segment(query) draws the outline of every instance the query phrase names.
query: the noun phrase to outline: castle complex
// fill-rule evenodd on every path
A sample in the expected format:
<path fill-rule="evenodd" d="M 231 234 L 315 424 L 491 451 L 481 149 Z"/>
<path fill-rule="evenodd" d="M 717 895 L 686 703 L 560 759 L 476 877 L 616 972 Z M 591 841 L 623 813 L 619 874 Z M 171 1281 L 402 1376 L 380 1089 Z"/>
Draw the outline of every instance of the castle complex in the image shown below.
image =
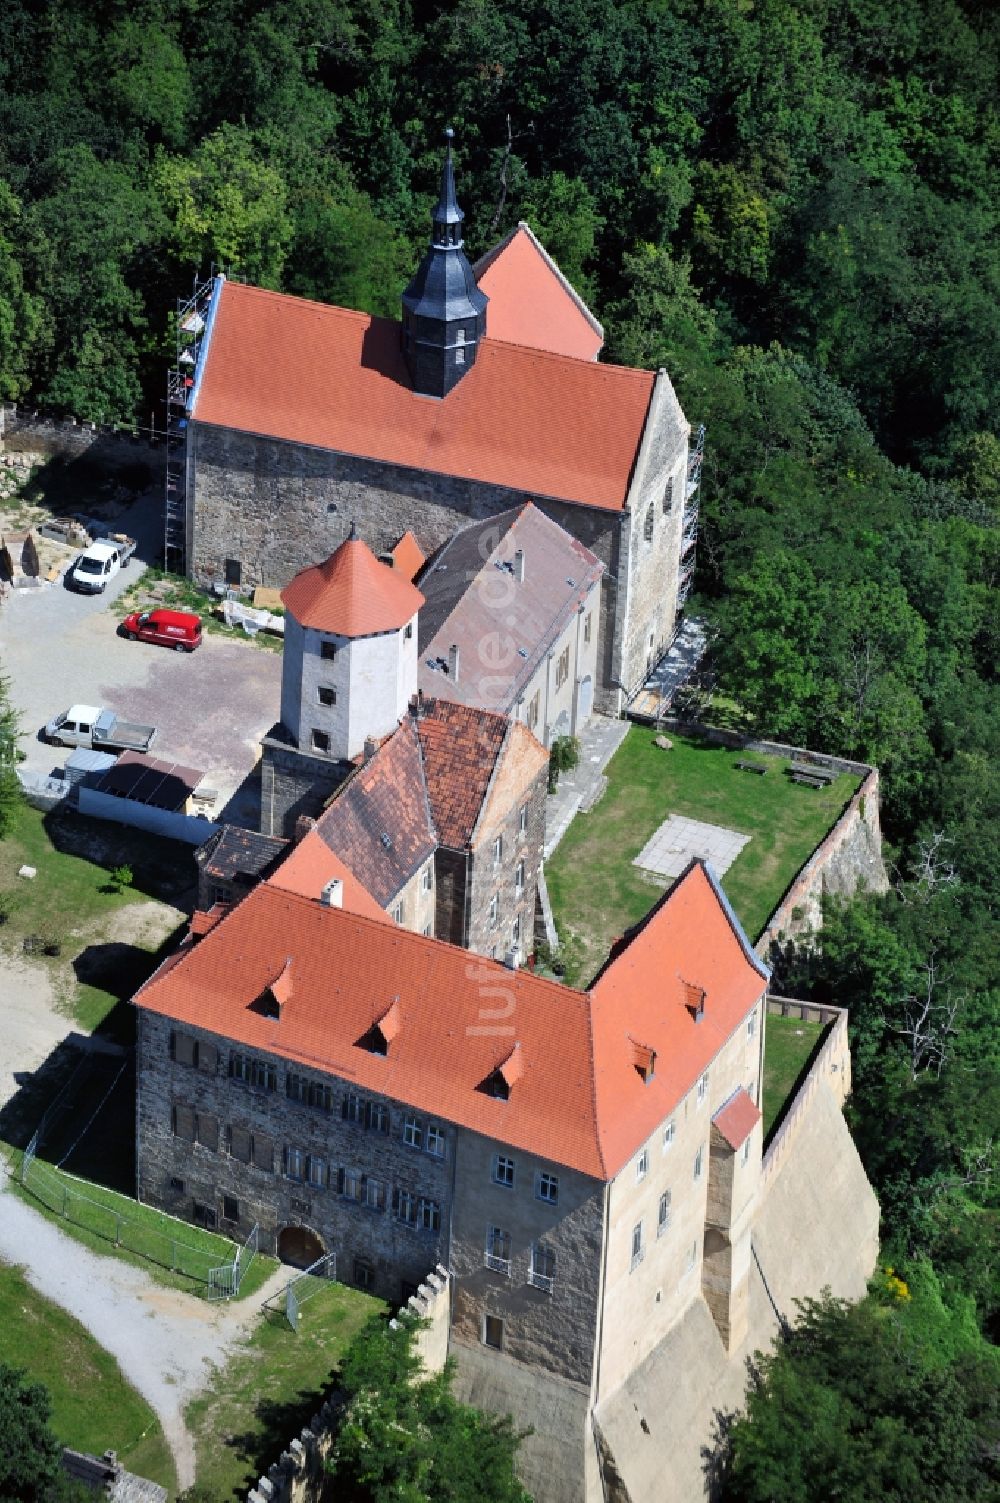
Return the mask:
<path fill-rule="evenodd" d="M 616 714 L 672 640 L 691 573 L 693 533 L 688 476 L 689 427 L 667 376 L 598 363 L 602 334 L 598 324 L 525 225 L 472 267 L 465 256 L 449 146 L 428 250 L 402 301 L 402 324 L 216 278 L 182 324 L 190 333 L 171 392 L 175 448 L 169 464 L 167 554 L 203 585 L 285 587 L 296 573 L 331 554 L 353 531 L 379 556 L 390 556 L 406 532 L 429 557 L 468 521 L 498 517 L 529 501 L 585 546 L 604 566 L 599 610 L 594 621 L 595 705 Z"/>

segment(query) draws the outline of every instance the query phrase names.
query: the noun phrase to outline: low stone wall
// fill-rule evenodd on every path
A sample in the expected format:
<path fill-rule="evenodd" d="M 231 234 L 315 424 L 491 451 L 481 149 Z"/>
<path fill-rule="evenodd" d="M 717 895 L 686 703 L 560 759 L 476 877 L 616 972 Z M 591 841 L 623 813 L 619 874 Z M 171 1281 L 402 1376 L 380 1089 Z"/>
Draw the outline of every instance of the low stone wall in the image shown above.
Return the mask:
<path fill-rule="evenodd" d="M 322 1498 L 334 1503 L 338 1492 L 325 1471 L 343 1402 L 341 1396 L 334 1392 L 321 1406 L 308 1424 L 248 1493 L 248 1503 L 321 1503 Z M 446 1361 L 450 1320 L 450 1281 L 448 1271 L 439 1263 L 402 1308 L 392 1325 L 408 1319 L 419 1319 L 429 1323 L 417 1333 L 415 1347 L 428 1374 L 440 1371 Z"/>
<path fill-rule="evenodd" d="M 829 1030 L 806 1076 L 764 1152 L 761 1171 L 761 1191 L 765 1192 L 768 1184 L 784 1163 L 795 1141 L 807 1108 L 825 1079 L 841 1108 L 851 1091 L 851 1063 L 848 1039 L 848 1015 L 845 1009 L 808 1003 L 781 997 L 768 997 L 768 1014 L 801 1018 L 805 1021 L 817 1021 L 830 1024 Z"/>
<path fill-rule="evenodd" d="M 726 730 L 669 717 L 662 724 L 682 734 L 700 737 L 737 750 L 788 757 L 820 768 L 862 777 L 860 785 L 831 830 L 794 877 L 755 944 L 756 951 L 766 961 L 783 942 L 817 932 L 822 926 L 822 900 L 829 895 L 852 897 L 860 890 L 882 893 L 890 886 L 882 858 L 879 812 L 879 773 L 871 765 L 782 743 L 747 738 Z"/>

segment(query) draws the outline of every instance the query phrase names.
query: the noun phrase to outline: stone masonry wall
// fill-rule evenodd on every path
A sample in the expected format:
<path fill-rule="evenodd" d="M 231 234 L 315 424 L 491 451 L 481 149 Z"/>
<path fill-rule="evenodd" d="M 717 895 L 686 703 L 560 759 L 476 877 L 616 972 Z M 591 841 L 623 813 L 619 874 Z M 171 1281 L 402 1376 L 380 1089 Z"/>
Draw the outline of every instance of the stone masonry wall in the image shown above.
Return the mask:
<path fill-rule="evenodd" d="M 536 770 L 534 756 L 522 766 L 517 746 L 508 739 L 507 766 L 503 767 L 485 802 L 472 852 L 469 949 L 504 960 L 512 944 L 514 918 L 520 917 L 519 947 L 522 959 L 533 951 L 534 911 L 544 838 L 547 785 L 547 764 Z M 520 861 L 524 861 L 524 887 L 520 895 L 516 890 L 516 872 Z M 493 863 L 494 843 L 498 835 L 502 841 L 502 857 L 498 866 Z M 523 839 L 519 833 L 520 808 L 527 807 L 527 827 Z M 495 924 L 490 921 L 490 903 L 495 893 L 498 898 L 498 916 Z"/>
<path fill-rule="evenodd" d="M 809 1069 L 807 1076 L 796 1093 L 764 1152 L 761 1169 L 762 1194 L 778 1173 L 794 1146 L 799 1129 L 822 1082 L 826 1083 L 841 1109 L 849 1094 L 851 1086 L 851 1061 L 848 1037 L 847 1010 L 830 1007 L 817 1008 L 790 999 L 772 996 L 768 998 L 768 1013 L 786 1016 L 800 1016 L 811 1021 L 815 1013 L 820 1012 L 820 1020 L 829 1023 L 829 1031 Z"/>
<path fill-rule="evenodd" d="M 261 767 L 261 834 L 292 838 L 299 817 L 318 817 L 332 794 L 353 770 L 352 764 L 300 752 L 280 735 L 273 733 L 263 739 Z"/>
<path fill-rule="evenodd" d="M 223 577 L 225 559 L 241 561 L 243 585 L 283 586 L 301 569 L 324 559 L 349 536 L 352 523 L 377 556 L 393 547 L 404 531 L 411 530 L 428 557 L 467 520 L 485 518 L 530 500 L 600 557 L 606 566 L 598 642 L 599 680 L 607 703 L 610 691 L 621 534 L 630 520 L 621 513 L 542 498 L 503 487 L 400 467 L 195 423 L 189 427 L 189 573 L 203 586 Z"/>
<path fill-rule="evenodd" d="M 325 1471 L 342 1410 L 342 1403 L 335 1393 L 321 1405 L 312 1419 L 247 1495 L 247 1503 L 336 1503 L 338 1493 Z M 441 1371 L 447 1355 L 450 1287 L 448 1271 L 439 1263 L 419 1285 L 417 1293 L 409 1298 L 392 1324 L 415 1320 L 426 1323 L 416 1336 L 416 1348 L 422 1359 L 424 1369 L 429 1375 Z"/>
<path fill-rule="evenodd" d="M 171 1021 L 138 1010 L 137 1154 L 139 1199 L 179 1217 L 195 1220 L 195 1205 L 211 1208 L 219 1225 L 237 1239 L 259 1223 L 262 1250 L 276 1252 L 278 1233 L 285 1227 L 305 1227 L 321 1240 L 324 1251 L 336 1251 L 338 1277 L 353 1282 L 355 1258 L 367 1263 L 374 1272 L 374 1293 L 398 1299 L 401 1283 L 418 1284 L 428 1266 L 446 1259 L 454 1170 L 455 1130 L 445 1123 L 437 1123 L 445 1138 L 445 1153 L 439 1158 L 403 1142 L 404 1109 L 371 1092 L 357 1092 L 364 1102 L 388 1108 L 388 1134 L 342 1119 L 347 1086 L 324 1075 L 261 1053 L 253 1056 L 275 1065 L 277 1090 L 268 1093 L 229 1079 L 230 1044 L 212 1034 L 186 1027 L 183 1032 L 219 1050 L 211 1071 L 180 1064 L 171 1057 Z M 440 1205 L 440 1229 L 431 1231 L 404 1224 L 393 1216 L 391 1197 L 395 1187 Z M 226 1151 L 234 1126 L 274 1140 L 273 1173 L 242 1162 Z M 385 1209 L 374 1209 L 338 1194 L 336 1169 L 346 1168 L 380 1181 L 387 1191 Z M 218 1150 L 173 1134 L 172 1106 L 186 1106 L 218 1124 Z M 324 1162 L 329 1182 L 319 1186 L 287 1177 L 282 1152 L 290 1145 Z M 289 1072 L 332 1087 L 332 1109 L 328 1112 L 287 1098 L 286 1085 Z M 238 1200 L 238 1220 L 223 1220 L 224 1195 Z"/>

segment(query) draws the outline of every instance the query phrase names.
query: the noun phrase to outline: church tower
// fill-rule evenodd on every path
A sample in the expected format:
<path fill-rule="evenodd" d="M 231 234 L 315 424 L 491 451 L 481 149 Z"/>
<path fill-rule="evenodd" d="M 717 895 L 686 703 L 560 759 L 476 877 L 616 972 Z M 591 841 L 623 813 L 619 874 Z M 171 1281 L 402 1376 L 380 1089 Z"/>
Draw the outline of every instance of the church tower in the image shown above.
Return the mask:
<path fill-rule="evenodd" d="M 485 336 L 487 297 L 479 289 L 463 248 L 462 223 L 465 217 L 456 200 L 451 148 L 453 132 L 449 127 L 445 132 L 447 144 L 438 203 L 434 211 L 431 244 L 411 282 L 402 295 L 403 314 L 402 331 L 403 354 L 416 392 L 443 399 L 475 362 L 479 341 Z"/>

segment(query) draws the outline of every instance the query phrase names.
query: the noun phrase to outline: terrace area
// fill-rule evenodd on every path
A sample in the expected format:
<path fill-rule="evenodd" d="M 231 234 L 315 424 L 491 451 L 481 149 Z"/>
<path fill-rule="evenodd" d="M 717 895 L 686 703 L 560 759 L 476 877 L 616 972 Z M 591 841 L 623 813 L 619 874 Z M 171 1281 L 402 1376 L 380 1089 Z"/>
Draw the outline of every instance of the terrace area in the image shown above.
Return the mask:
<path fill-rule="evenodd" d="M 604 961 L 614 941 L 643 917 L 673 879 L 666 861 L 658 872 L 635 862 L 644 851 L 660 849 L 681 860 L 684 829 L 696 831 L 690 854 L 703 854 L 697 843 L 713 839 L 698 826 L 719 827 L 716 843 L 734 854 L 720 881 L 751 940 L 755 942 L 795 875 L 828 833 L 859 786 L 859 777 L 843 772 L 820 788 L 791 780 L 792 758 L 754 752 L 748 759 L 764 773 L 739 766 L 748 754 L 704 740 L 672 734 L 670 750 L 659 748 L 653 730 L 635 724 L 606 768 L 607 790 L 591 811 L 577 815 L 546 867 L 546 878 L 560 940 L 566 981 L 585 986 Z"/>

